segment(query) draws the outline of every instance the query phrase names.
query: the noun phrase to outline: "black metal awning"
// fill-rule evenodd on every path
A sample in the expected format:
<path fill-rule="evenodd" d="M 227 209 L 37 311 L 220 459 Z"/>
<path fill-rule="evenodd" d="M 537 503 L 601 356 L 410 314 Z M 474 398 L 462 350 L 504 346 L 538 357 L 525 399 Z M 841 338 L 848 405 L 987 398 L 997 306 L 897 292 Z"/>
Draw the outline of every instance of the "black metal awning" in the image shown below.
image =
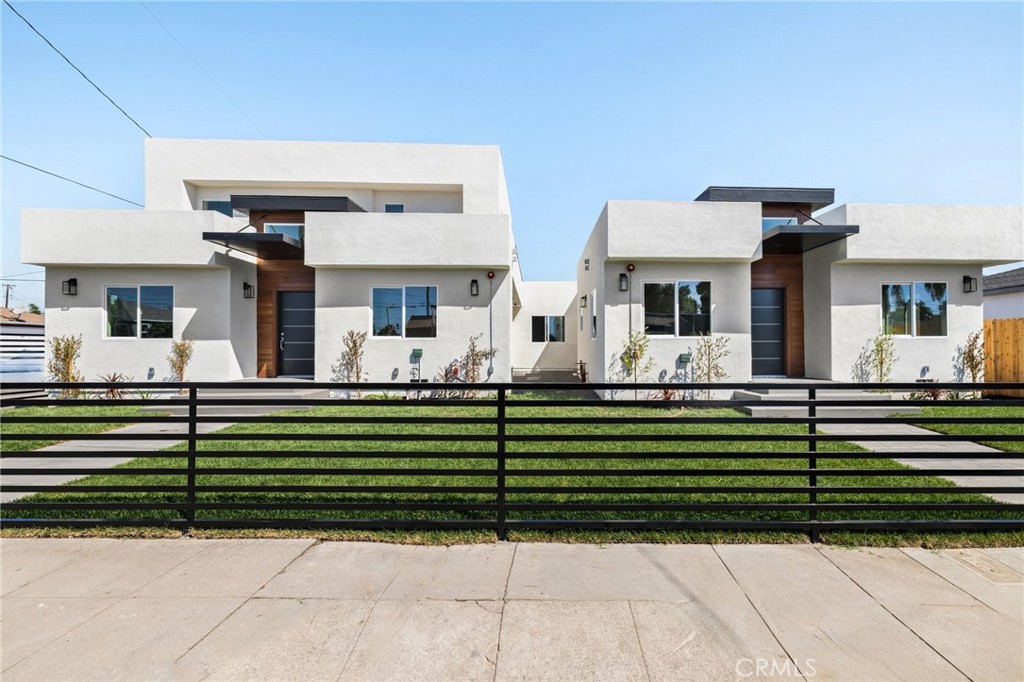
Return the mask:
<path fill-rule="evenodd" d="M 765 254 L 787 254 L 802 253 L 821 246 L 844 239 L 859 232 L 859 225 L 826 225 L 798 224 L 796 225 L 779 225 L 764 232 L 762 238 L 763 247 L 761 251 Z"/>
<path fill-rule="evenodd" d="M 304 255 L 301 241 L 285 234 L 277 233 L 235 232 L 203 232 L 203 240 L 265 259 L 303 259 Z"/>
<path fill-rule="evenodd" d="M 364 209 L 347 197 L 329 196 L 292 196 L 270 195 L 231 195 L 230 199 L 232 210 L 250 211 L 254 210 L 280 212 L 292 211 L 311 212 L 366 212 Z"/>

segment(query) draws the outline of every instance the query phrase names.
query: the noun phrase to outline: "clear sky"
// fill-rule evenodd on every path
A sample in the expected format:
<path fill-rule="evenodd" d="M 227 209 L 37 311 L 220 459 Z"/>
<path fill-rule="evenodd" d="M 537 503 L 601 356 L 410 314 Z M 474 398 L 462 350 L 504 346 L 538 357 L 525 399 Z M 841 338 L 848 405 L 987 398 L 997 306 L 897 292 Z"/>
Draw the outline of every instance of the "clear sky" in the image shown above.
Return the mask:
<path fill-rule="evenodd" d="M 707 184 L 835 186 L 837 202 L 1024 203 L 1024 12 L 1021 4 L 528 4 L 156 3 L 12 3 L 154 136 L 499 144 L 502 150 L 524 274 L 528 279 L 571 279 L 581 248 L 605 201 L 612 199 L 692 200 Z M 143 136 L 4 6 L 2 18 L 2 153 L 142 202 L 143 196 Z M 126 204 L 4 162 L 2 166 L 3 272 L 8 277 L 40 269 L 18 263 L 18 215 L 23 207 L 122 207 Z M 244 110 L 243 115 L 147 12 L 147 6 Z M 15 282 L 13 303 L 42 302 L 41 283 Z"/>

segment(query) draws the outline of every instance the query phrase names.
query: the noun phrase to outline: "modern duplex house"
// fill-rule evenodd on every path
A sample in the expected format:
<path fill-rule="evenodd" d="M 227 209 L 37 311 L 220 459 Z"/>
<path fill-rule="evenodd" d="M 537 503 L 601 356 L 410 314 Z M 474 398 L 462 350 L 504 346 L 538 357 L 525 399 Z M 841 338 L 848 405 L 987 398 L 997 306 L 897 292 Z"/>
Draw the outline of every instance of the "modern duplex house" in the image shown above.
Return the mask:
<path fill-rule="evenodd" d="M 724 364 L 729 380 L 744 381 L 754 377 L 800 377 L 844 381 L 871 380 L 864 362 L 870 341 L 881 333 L 893 334 L 898 358 L 892 380 L 910 381 L 918 379 L 952 380 L 956 348 L 983 325 L 981 281 L 983 267 L 1024 259 L 1024 230 L 1021 207 L 880 205 L 850 204 L 823 211 L 835 201 L 833 189 L 709 187 L 692 202 L 609 201 L 600 215 L 576 268 L 580 297 L 579 357 L 587 364 L 592 381 L 621 381 L 620 355 L 631 331 L 647 330 L 655 380 L 676 380 L 690 376 L 690 362 L 700 333 L 729 339 Z"/>
<path fill-rule="evenodd" d="M 26 210 L 22 217 L 22 258 L 46 267 L 47 335 L 83 335 L 81 367 L 89 380 L 117 371 L 139 380 L 164 378 L 172 339 L 193 339 L 196 351 L 186 377 L 199 381 L 286 376 L 334 379 L 346 331 L 367 332 L 364 361 L 369 381 L 432 379 L 441 367 L 466 352 L 469 337 L 480 335 L 480 346 L 499 349 L 486 373 L 494 381 L 511 379 L 513 313 L 522 306 L 523 286 L 514 254 L 509 203 L 499 149 L 492 146 L 173 140 L 155 139 L 145 142 L 145 208 L 141 210 Z"/>
<path fill-rule="evenodd" d="M 897 379 L 950 378 L 955 347 L 982 324 L 981 268 L 1024 259 L 1021 207 L 847 205 L 827 210 L 835 198 L 832 189 L 710 187 L 692 202 L 612 201 L 605 206 L 579 260 L 575 282 L 524 282 L 519 266 L 501 157 L 495 146 L 152 139 L 146 141 L 144 210 L 25 210 L 21 218 L 22 261 L 46 266 L 47 336 L 83 335 L 82 371 L 91 380 L 116 371 L 139 380 L 165 378 L 172 339 L 193 339 L 196 352 L 186 377 L 209 381 L 286 376 L 336 380 L 346 332 L 366 332 L 364 372 L 370 381 L 433 379 L 447 363 L 465 353 L 470 337 L 498 351 L 482 375 L 489 381 L 565 377 L 583 362 L 589 381 L 622 380 L 619 356 L 631 330 L 649 333 L 655 380 L 685 379 L 698 334 L 728 338 L 727 375 L 734 382 L 762 376 L 861 379 L 865 344 L 884 330 L 897 336 Z"/>

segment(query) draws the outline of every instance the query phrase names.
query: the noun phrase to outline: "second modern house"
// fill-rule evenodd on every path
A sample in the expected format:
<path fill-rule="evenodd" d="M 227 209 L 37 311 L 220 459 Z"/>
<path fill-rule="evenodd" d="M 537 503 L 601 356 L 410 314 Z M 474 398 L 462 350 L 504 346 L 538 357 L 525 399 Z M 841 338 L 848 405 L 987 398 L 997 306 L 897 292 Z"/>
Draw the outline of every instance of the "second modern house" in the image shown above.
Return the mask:
<path fill-rule="evenodd" d="M 724 364 L 730 381 L 762 376 L 862 380 L 865 347 L 881 332 L 894 335 L 899 361 L 894 379 L 951 378 L 954 349 L 983 324 L 981 283 L 983 267 L 1024 260 L 1022 207 L 834 204 L 832 189 L 709 187 L 692 202 L 608 201 L 580 255 L 575 280 L 524 283 L 518 261 L 501 155 L 495 146 L 153 139 L 146 142 L 144 210 L 26 210 L 22 217 L 22 261 L 46 266 L 47 336 L 82 335 L 81 369 L 90 380 L 116 371 L 139 380 L 165 378 L 171 340 L 192 339 L 196 352 L 187 377 L 201 381 L 284 376 L 337 380 L 343 337 L 349 330 L 367 334 L 364 365 L 370 381 L 433 379 L 448 362 L 465 353 L 470 338 L 497 351 L 481 376 L 488 381 L 561 379 L 582 373 L 591 381 L 621 381 L 621 349 L 632 331 L 649 334 L 653 380 L 685 380 L 700 334 L 727 339 Z"/>

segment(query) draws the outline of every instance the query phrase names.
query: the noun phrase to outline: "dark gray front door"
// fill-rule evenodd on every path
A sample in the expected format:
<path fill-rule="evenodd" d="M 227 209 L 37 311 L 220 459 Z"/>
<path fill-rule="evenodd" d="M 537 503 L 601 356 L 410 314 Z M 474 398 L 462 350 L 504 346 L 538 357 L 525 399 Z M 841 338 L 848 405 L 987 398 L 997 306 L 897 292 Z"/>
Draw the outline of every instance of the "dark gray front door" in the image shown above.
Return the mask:
<path fill-rule="evenodd" d="M 767 288 L 763 289 L 752 289 L 752 308 L 751 312 L 752 334 L 752 375 L 757 376 L 784 376 L 786 372 L 785 367 L 785 321 L 784 310 L 785 290 L 781 288 Z"/>
<path fill-rule="evenodd" d="M 278 292 L 278 376 L 305 376 L 312 377 L 314 372 L 315 324 L 315 297 L 313 291 L 303 292 Z"/>

